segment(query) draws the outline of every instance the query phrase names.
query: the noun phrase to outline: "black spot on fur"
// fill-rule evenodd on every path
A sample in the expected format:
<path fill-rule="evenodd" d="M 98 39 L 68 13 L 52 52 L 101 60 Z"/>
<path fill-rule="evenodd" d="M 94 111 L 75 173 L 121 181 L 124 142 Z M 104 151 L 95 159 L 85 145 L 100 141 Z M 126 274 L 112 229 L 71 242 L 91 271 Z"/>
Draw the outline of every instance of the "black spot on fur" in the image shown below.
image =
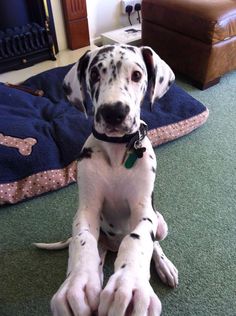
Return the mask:
<path fill-rule="evenodd" d="M 79 155 L 78 160 L 79 161 L 83 160 L 81 159 L 86 159 L 91 158 L 93 151 L 90 147 L 86 147 L 88 148 L 83 148 L 83 149 Z"/>
<path fill-rule="evenodd" d="M 103 65 L 101 61 L 100 63 L 97 64 L 99 65 L 97 65 L 99 69 L 101 69 Z"/>
<path fill-rule="evenodd" d="M 95 98 L 96 102 L 98 102 L 99 94 L 100 90 L 99 87 L 98 87 L 95 93 Z"/>
<path fill-rule="evenodd" d="M 84 241 L 79 242 L 81 243 L 81 246 L 83 246 L 87 243 Z"/>
<path fill-rule="evenodd" d="M 90 69 L 98 63 L 99 61 L 100 60 L 98 55 L 96 56 L 95 56 L 90 65 L 89 68 Z"/>
<path fill-rule="evenodd" d="M 135 51 L 134 47 L 130 46 L 128 46 L 124 48 L 127 49 L 135 53 Z"/>
<path fill-rule="evenodd" d="M 138 63 L 134 63 L 143 71 L 144 71 L 144 68 Z"/>
<path fill-rule="evenodd" d="M 111 52 L 114 50 L 114 46 L 110 45 L 108 46 L 107 46 L 99 50 L 99 54 L 101 54 Z"/>
<path fill-rule="evenodd" d="M 116 65 L 117 70 L 118 74 L 121 68 L 122 64 L 122 62 L 120 61 L 118 61 Z"/>
<path fill-rule="evenodd" d="M 152 168 L 152 172 L 155 173 L 156 173 L 156 170 L 153 166 Z"/>
<path fill-rule="evenodd" d="M 150 221 L 148 222 L 153 223 L 151 219 L 149 218 L 143 218 L 143 221 Z"/>
<path fill-rule="evenodd" d="M 95 90 L 95 88 L 91 82 L 90 80 L 91 94 L 92 100 L 94 98 Z"/>
<path fill-rule="evenodd" d="M 154 159 L 152 155 L 149 155 L 149 157 L 153 160 Z"/>
<path fill-rule="evenodd" d="M 164 77 L 162 76 L 159 78 L 159 82 L 161 85 L 164 80 Z"/>
<path fill-rule="evenodd" d="M 82 82 L 83 79 L 85 79 L 85 75 L 88 65 L 90 57 L 89 58 L 88 50 L 79 60 L 78 66 L 77 69 L 77 73 L 79 81 Z"/>
<path fill-rule="evenodd" d="M 114 228 L 114 225 L 113 224 L 109 224 L 110 227 L 113 228 Z"/>
<path fill-rule="evenodd" d="M 147 88 L 144 84 L 142 88 L 143 96 L 144 97 L 145 96 Z"/>
<path fill-rule="evenodd" d="M 94 99 L 95 90 L 97 87 L 99 83 L 100 79 L 100 74 L 97 68 L 95 67 L 93 67 L 91 71 L 89 81 L 91 91 L 90 89 L 91 95 L 93 100 L 93 97 Z M 99 90 L 99 87 L 98 88 Z"/>
<path fill-rule="evenodd" d="M 140 239 L 140 236 L 139 235 L 135 233 L 131 233 L 130 236 L 131 237 L 135 239 Z"/>
<path fill-rule="evenodd" d="M 69 82 L 68 84 L 64 83 L 63 83 L 63 89 L 64 93 L 68 96 L 72 94 L 72 90 Z"/>
<path fill-rule="evenodd" d="M 116 79 L 117 73 L 116 74 L 117 69 L 115 65 L 113 65 L 112 68 L 112 75 L 114 79 Z"/>
<path fill-rule="evenodd" d="M 107 73 L 107 69 L 105 68 L 102 69 L 103 74 L 106 74 Z"/>
<path fill-rule="evenodd" d="M 89 68 L 90 69 L 98 63 L 99 59 L 99 55 L 96 55 L 93 60 L 92 60 L 90 65 Z"/>
<path fill-rule="evenodd" d="M 151 231 L 150 234 L 151 238 L 153 242 L 155 241 L 155 237 L 153 231 Z"/>
<path fill-rule="evenodd" d="M 123 264 L 121 267 L 121 269 L 125 268 L 126 266 L 126 264 Z"/>
<path fill-rule="evenodd" d="M 142 51 L 144 61 L 146 65 L 148 75 L 149 87 L 149 92 L 150 96 L 153 95 L 154 91 L 155 84 L 156 82 L 156 78 L 157 66 L 154 67 L 153 59 L 153 55 L 151 50 L 148 48 L 143 48 Z"/>

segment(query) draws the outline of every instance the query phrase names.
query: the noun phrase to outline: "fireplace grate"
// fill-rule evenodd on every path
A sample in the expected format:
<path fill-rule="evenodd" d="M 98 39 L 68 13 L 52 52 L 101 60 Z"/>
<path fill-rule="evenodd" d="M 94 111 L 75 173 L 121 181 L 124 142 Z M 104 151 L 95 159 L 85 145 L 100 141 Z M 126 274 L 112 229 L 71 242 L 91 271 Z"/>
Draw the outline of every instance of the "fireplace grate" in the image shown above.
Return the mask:
<path fill-rule="evenodd" d="M 50 0 L 10 0 L 6 1 L 0 1 L 0 73 L 25 68 L 45 60 L 56 60 L 55 55 L 58 51 L 58 47 L 56 37 L 51 5 Z M 16 10 L 16 14 L 12 16 L 12 10 L 13 6 Z"/>
<path fill-rule="evenodd" d="M 31 23 L 33 24 L 28 24 L 24 26 L 20 27 L 9 28 L 4 31 L 0 31 L 0 59 L 2 59 L 17 56 L 23 56 L 27 53 L 31 52 L 48 47 L 48 42 L 49 38 L 48 38 L 46 29 L 42 27 L 36 23 Z"/>

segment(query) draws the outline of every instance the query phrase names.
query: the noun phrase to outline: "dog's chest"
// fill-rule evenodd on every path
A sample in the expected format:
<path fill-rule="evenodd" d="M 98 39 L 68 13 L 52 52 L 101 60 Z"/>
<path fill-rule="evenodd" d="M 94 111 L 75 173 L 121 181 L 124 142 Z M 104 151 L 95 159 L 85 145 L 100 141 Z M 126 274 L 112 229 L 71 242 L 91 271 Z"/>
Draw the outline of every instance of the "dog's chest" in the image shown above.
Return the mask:
<path fill-rule="evenodd" d="M 127 235 L 131 230 L 130 220 L 131 214 L 130 205 L 129 207 L 128 201 L 126 197 L 125 186 L 123 186 L 124 191 L 120 189 L 116 190 L 115 188 L 109 188 L 104 200 L 100 218 L 101 234 L 103 236 L 103 240 L 106 240 L 106 244 L 107 248 L 111 249 L 116 251 L 125 235 Z"/>
<path fill-rule="evenodd" d="M 135 181 L 135 177 L 131 173 L 128 178 L 126 173 L 123 167 L 119 167 L 116 171 L 112 170 L 113 171 L 108 172 L 106 185 L 104 187 L 104 201 L 103 205 L 102 212 L 106 218 L 112 220 L 114 217 L 114 221 L 121 222 L 128 220 L 130 215 L 130 208 L 128 202 L 130 194 L 132 194 L 132 187 L 134 187 Z"/>
<path fill-rule="evenodd" d="M 102 190 L 103 202 L 100 219 L 100 223 L 102 232 L 112 241 L 113 246 L 120 243 L 124 236 L 129 233 L 131 229 L 130 225 L 131 209 L 129 204 L 130 196 L 137 194 L 137 173 L 130 171 L 128 172 L 122 164 L 115 168 L 111 168 L 110 166 L 104 165 L 102 169 L 100 168 L 101 172 L 100 183 L 100 187 Z"/>
<path fill-rule="evenodd" d="M 142 169 L 137 167 L 132 170 L 127 171 L 123 165 L 118 168 L 108 170 L 106 177 L 108 181 L 104 187 L 104 200 L 102 208 L 100 221 L 101 229 L 107 240 L 107 243 L 109 243 L 109 248 L 114 248 L 118 247 L 123 238 L 132 231 L 133 227 L 132 228 L 131 212 L 133 212 L 132 205 L 129 204 L 131 199 L 136 196 L 138 200 L 141 183 L 140 183 L 143 176 L 145 176 Z"/>

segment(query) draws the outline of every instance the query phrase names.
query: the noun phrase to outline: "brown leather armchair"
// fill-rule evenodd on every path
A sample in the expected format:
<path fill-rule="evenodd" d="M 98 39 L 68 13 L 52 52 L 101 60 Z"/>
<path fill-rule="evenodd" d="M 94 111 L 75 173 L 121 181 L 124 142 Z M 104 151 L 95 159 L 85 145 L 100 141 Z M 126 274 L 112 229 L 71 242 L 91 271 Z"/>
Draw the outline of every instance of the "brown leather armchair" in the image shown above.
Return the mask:
<path fill-rule="evenodd" d="M 144 45 L 151 46 L 175 71 L 183 74 L 190 78 L 200 89 L 205 89 L 219 82 L 220 78 L 223 74 L 236 68 L 236 0 L 142 0 L 142 41 Z"/>

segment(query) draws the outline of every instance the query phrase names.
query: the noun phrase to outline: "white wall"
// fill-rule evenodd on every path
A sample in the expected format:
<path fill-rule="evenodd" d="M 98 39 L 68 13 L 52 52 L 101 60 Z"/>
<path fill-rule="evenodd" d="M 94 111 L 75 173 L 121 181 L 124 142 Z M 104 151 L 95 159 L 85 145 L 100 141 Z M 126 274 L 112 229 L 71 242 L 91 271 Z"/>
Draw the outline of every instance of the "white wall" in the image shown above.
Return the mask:
<path fill-rule="evenodd" d="M 91 41 L 100 36 L 102 33 L 113 30 L 120 27 L 129 25 L 127 17 L 121 14 L 121 0 L 87 0 L 87 8 L 89 28 Z"/>
<path fill-rule="evenodd" d="M 127 17 L 121 14 L 121 0 L 86 0 L 87 6 L 87 11 L 89 28 L 90 36 L 91 43 L 103 33 L 121 27 L 129 25 Z M 57 38 L 59 50 L 63 50 L 67 48 L 67 43 L 65 30 L 63 16 L 62 6 L 60 0 L 51 0 Z"/>
<path fill-rule="evenodd" d="M 56 34 L 58 43 L 59 51 L 63 50 L 67 48 L 67 43 L 65 30 L 63 13 L 62 8 L 61 1 L 59 0 L 51 0 L 51 4 L 52 8 L 54 21 L 55 25 Z"/>

